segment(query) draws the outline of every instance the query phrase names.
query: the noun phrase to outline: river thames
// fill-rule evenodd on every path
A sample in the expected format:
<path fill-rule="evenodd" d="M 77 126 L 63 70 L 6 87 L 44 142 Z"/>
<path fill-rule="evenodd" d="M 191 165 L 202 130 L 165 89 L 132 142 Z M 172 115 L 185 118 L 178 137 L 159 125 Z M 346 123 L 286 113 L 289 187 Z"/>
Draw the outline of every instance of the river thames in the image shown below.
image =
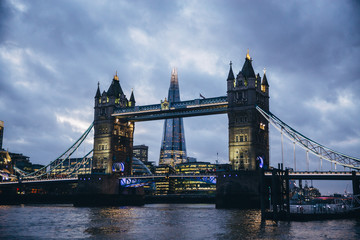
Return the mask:
<path fill-rule="evenodd" d="M 360 239 L 360 220 L 339 220 L 296 222 L 278 222 L 268 221 L 261 223 L 260 210 L 233 210 L 216 209 L 214 204 L 151 204 L 140 207 L 81 208 L 70 205 L 34 205 L 0 206 L 0 239 L 155 239 L 159 240 L 166 239 L 318 239 Z"/>

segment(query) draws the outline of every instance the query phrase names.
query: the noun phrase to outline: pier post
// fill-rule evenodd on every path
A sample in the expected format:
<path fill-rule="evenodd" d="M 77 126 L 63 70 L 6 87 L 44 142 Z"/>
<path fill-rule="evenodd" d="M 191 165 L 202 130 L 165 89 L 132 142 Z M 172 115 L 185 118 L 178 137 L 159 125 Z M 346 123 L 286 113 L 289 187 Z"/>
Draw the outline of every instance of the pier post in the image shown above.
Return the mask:
<path fill-rule="evenodd" d="M 277 215 L 278 210 L 277 206 L 279 201 L 278 196 L 279 192 L 277 186 L 278 188 L 277 177 L 277 171 L 278 170 L 274 169 L 272 171 L 272 181 L 271 194 L 273 209 L 273 218 L 276 222 L 277 221 L 278 213 Z"/>
<path fill-rule="evenodd" d="M 352 181 L 353 191 L 353 195 L 354 199 L 356 199 L 355 197 L 360 195 L 360 177 L 357 176 L 355 171 L 352 171 Z M 352 207 L 356 208 L 360 207 L 360 205 L 358 201 L 354 201 L 354 206 Z"/>
<path fill-rule="evenodd" d="M 352 171 L 352 181 L 353 191 L 353 195 L 357 195 L 360 194 L 359 179 L 356 175 L 356 172 L 354 171 Z"/>
<path fill-rule="evenodd" d="M 286 208 L 287 218 L 289 221 L 290 217 L 290 197 L 289 180 L 289 169 L 286 169 L 285 174 L 286 188 L 285 192 L 286 198 Z"/>
<path fill-rule="evenodd" d="M 265 186 L 265 182 L 264 184 L 265 178 L 264 170 L 262 167 L 260 170 L 260 197 L 261 215 L 261 220 L 262 222 L 265 221 L 265 197 L 266 193 Z"/>

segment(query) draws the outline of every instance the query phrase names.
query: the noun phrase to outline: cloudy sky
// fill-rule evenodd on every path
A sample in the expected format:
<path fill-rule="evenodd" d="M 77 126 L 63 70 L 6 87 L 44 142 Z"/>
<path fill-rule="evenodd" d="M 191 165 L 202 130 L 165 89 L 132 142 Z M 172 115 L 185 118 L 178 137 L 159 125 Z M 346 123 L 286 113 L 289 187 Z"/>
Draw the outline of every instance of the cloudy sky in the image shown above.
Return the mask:
<path fill-rule="evenodd" d="M 270 110 L 285 122 L 308 137 L 328 147 L 355 157 L 360 157 L 359 93 L 360 87 L 360 5 L 358 1 L 289 1 L 232 1 L 228 0 L 178 1 L 92 1 L 78 0 L 40 1 L 2 0 L 0 4 L 0 120 L 5 121 L 4 149 L 29 156 L 33 163 L 46 164 L 53 160 L 70 146 L 85 130 L 93 120 L 94 98 L 98 81 L 102 92 L 107 89 L 116 71 L 125 94 L 129 96 L 133 87 L 138 106 L 158 103 L 167 96 L 172 68 L 178 68 L 181 100 L 199 98 L 199 92 L 206 97 L 226 96 L 226 81 L 230 60 L 236 74 L 240 71 L 249 48 L 255 72 L 261 74 L 266 67 L 270 90 Z M 184 118 L 187 154 L 203 161 L 215 162 L 218 153 L 220 162 L 228 163 L 227 115 Z M 163 125 L 163 121 L 136 123 L 134 144 L 145 144 L 149 146 L 149 160 L 158 162 Z M 280 134 L 271 128 L 271 165 L 281 161 Z M 291 143 L 284 143 L 285 166 L 293 167 L 293 147 Z M 298 169 L 306 169 L 305 152 L 299 150 L 296 157 Z M 319 169 L 319 159 L 310 155 L 310 169 Z M 78 151 L 79 156 L 92 148 L 92 139 Z M 323 167 L 330 170 L 330 165 L 324 163 Z"/>

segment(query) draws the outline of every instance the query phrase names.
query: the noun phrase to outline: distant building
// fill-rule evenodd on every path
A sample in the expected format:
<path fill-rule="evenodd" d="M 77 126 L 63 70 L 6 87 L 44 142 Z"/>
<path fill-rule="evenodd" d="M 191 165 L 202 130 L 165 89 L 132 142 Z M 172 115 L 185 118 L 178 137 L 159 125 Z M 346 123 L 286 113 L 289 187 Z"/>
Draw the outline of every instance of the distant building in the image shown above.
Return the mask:
<path fill-rule="evenodd" d="M 39 170 L 45 166 L 41 164 L 32 164 L 32 168 L 34 172 L 38 171 Z"/>
<path fill-rule="evenodd" d="M 202 174 L 207 173 L 216 172 L 216 168 L 217 166 L 208 162 L 190 162 L 192 163 L 188 163 L 178 164 L 176 167 L 176 173 L 181 174 Z"/>
<path fill-rule="evenodd" d="M 199 181 L 201 180 L 194 178 L 196 179 L 175 179 L 175 192 L 178 194 L 215 194 L 216 190 L 216 185 L 212 183 L 204 181 Z M 176 173 L 181 175 L 202 174 L 216 174 L 216 170 L 217 166 L 216 164 L 212 164 L 208 162 L 194 162 L 190 163 L 178 164 L 176 167 Z"/>
<path fill-rule="evenodd" d="M 163 139 L 162 140 L 160 154 L 159 165 L 170 165 L 174 167 L 178 164 L 187 162 L 184 130 L 183 122 L 183 118 L 173 118 L 171 119 L 166 119 L 164 123 Z M 172 70 L 170 86 L 168 94 L 168 102 L 166 99 L 162 104 L 162 108 L 169 108 L 173 102 L 179 102 L 180 100 L 179 88 L 178 77 L 176 69 Z"/>
<path fill-rule="evenodd" d="M 146 175 L 151 174 L 151 172 L 145 164 L 141 161 L 135 157 L 133 157 L 132 160 L 132 174 L 135 175 Z"/>
<path fill-rule="evenodd" d="M 13 174 L 13 170 L 12 161 L 10 156 L 8 152 L 0 150 L 0 171 L 2 171 L 9 174 Z"/>
<path fill-rule="evenodd" d="M 144 163 L 148 162 L 148 146 L 144 145 L 135 145 L 137 146 L 133 146 L 133 157 L 137 158 L 138 159 Z"/>
<path fill-rule="evenodd" d="M 3 140 L 3 136 L 4 126 L 4 122 L 2 121 L 0 121 L 0 150 L 4 149 L 2 148 Z"/>
<path fill-rule="evenodd" d="M 143 164 L 147 165 L 145 166 L 152 172 L 150 173 L 155 173 L 155 171 L 156 167 L 154 162 L 150 161 L 147 162 Z"/>
<path fill-rule="evenodd" d="M 155 184 L 155 195 L 165 195 L 174 193 L 175 181 L 174 179 L 170 178 L 166 178 L 162 180 L 157 180 Z M 175 173 L 175 170 L 172 166 L 168 165 L 158 165 L 155 170 L 155 174 L 163 175 L 167 175 Z"/>
<path fill-rule="evenodd" d="M 29 173 L 33 171 L 32 164 L 29 159 L 29 157 L 22 154 L 17 153 L 13 153 L 9 152 L 9 154 L 13 163 L 13 165 L 22 170 Z"/>
<path fill-rule="evenodd" d="M 60 164 L 57 168 L 52 171 L 52 174 L 56 177 L 62 177 L 72 173 L 85 174 L 90 174 L 91 172 L 91 159 L 89 158 L 68 158 L 70 159 L 65 159 L 62 164 Z"/>
<path fill-rule="evenodd" d="M 187 157 L 187 161 L 188 163 L 192 163 L 197 162 L 197 159 L 193 157 Z"/>

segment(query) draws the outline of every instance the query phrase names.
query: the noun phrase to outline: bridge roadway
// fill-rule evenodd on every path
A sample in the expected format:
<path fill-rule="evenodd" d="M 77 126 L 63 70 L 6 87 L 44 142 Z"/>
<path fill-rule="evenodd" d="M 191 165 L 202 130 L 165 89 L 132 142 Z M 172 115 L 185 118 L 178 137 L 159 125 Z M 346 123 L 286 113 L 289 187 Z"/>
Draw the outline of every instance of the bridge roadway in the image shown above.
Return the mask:
<path fill-rule="evenodd" d="M 21 180 L 21 183 L 24 184 L 45 183 L 53 183 L 60 182 L 73 183 L 77 183 L 78 179 L 79 178 L 50 178 L 48 179 L 43 179 L 25 180 Z M 4 185 L 17 184 L 20 182 L 16 181 L 12 181 L 10 182 L 0 182 L 0 185 Z"/>
<path fill-rule="evenodd" d="M 344 171 L 329 171 L 325 172 L 321 171 L 321 172 L 316 171 L 312 172 L 308 171 L 299 171 L 295 172 L 289 172 L 289 179 L 296 180 L 302 179 L 307 180 L 352 180 L 352 172 Z M 131 176 L 125 176 L 119 178 L 121 179 L 152 179 L 167 178 L 165 177 L 172 178 L 203 178 L 216 177 L 216 174 L 212 173 L 210 174 L 181 174 L 159 175 L 153 175 Z M 237 172 L 224 172 L 224 177 L 231 176 L 237 176 Z M 265 171 L 265 177 L 268 178 L 272 176 L 272 171 Z M 360 172 L 356 172 L 356 177 L 360 177 Z M 218 172 L 219 175 L 222 172 Z"/>
<path fill-rule="evenodd" d="M 316 171 L 312 172 L 308 171 L 298 171 L 296 172 L 289 172 L 289 179 L 296 180 L 349 180 L 353 180 L 353 172 L 345 171 L 334 171 L 320 172 Z M 216 178 L 216 174 L 212 173 L 206 174 L 179 174 L 159 175 L 153 174 L 155 175 L 127 176 L 123 176 L 118 179 L 120 180 L 125 179 L 129 180 L 134 179 L 145 180 L 166 178 L 191 179 L 196 179 L 203 178 L 212 179 Z M 53 182 L 65 182 L 69 183 L 71 182 L 76 183 L 78 180 L 78 178 L 57 178 L 53 179 L 44 179 L 26 180 L 22 180 L 21 183 L 26 184 L 42 183 Z M 0 182 L 0 185 L 18 184 L 18 181 L 14 181 L 12 182 Z M 231 176 L 236 176 L 237 172 L 228 173 L 230 172 L 224 172 L 225 177 Z M 265 177 L 269 179 L 272 175 L 271 171 L 265 171 Z M 360 172 L 354 172 L 357 178 L 360 178 Z M 219 175 L 222 172 L 218 172 Z"/>
<path fill-rule="evenodd" d="M 228 104 L 226 95 L 221 97 L 199 99 L 170 103 L 170 106 L 164 106 L 164 104 L 157 104 L 141 106 L 135 106 L 131 108 L 121 108 L 115 109 L 114 114 L 111 115 L 116 117 L 121 118 L 136 122 L 139 121 L 146 121 L 162 119 L 182 117 L 200 116 L 205 115 L 218 114 L 227 113 L 228 109 Z"/>

